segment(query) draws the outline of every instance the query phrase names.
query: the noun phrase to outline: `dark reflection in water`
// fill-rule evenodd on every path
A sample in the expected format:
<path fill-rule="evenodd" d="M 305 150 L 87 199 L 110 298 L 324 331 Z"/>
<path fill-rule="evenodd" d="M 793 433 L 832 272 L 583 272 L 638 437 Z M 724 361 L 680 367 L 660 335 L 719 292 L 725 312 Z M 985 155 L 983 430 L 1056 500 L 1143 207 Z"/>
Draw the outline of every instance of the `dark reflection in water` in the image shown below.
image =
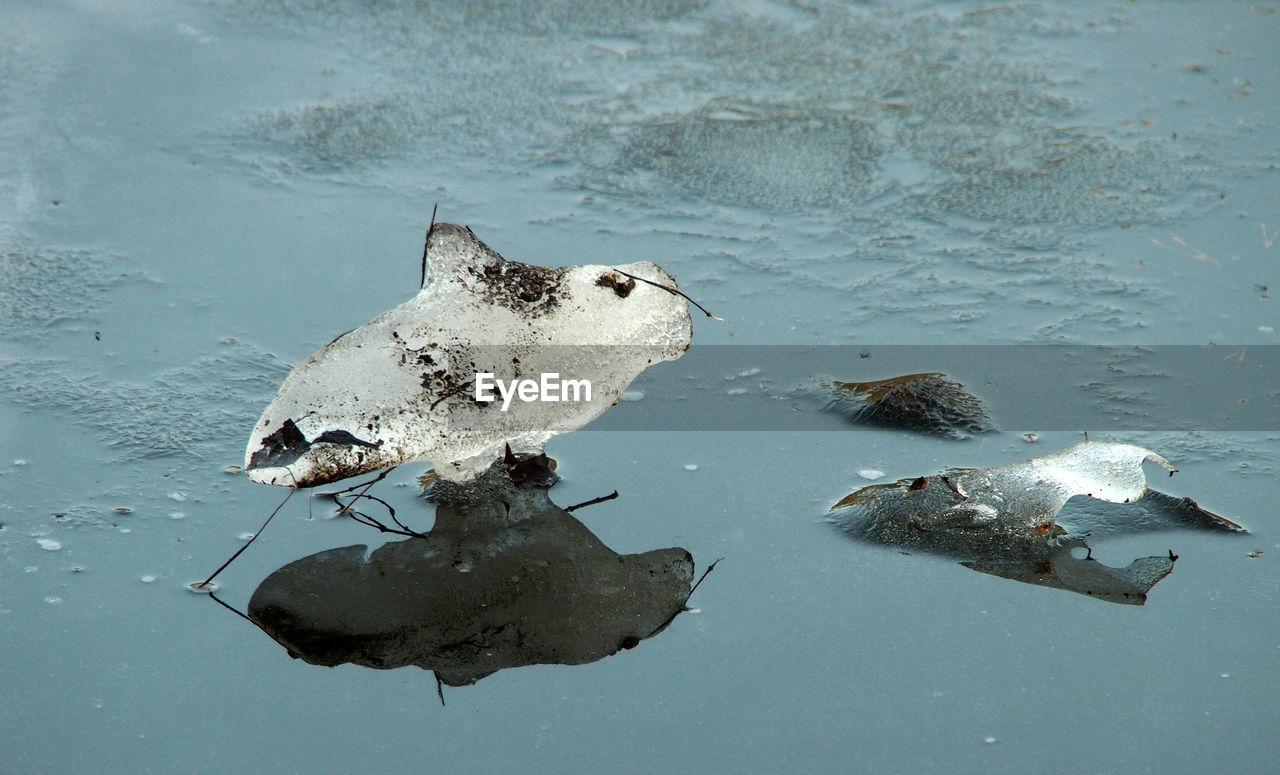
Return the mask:
<path fill-rule="evenodd" d="M 550 501 L 547 489 L 555 478 L 542 455 L 535 460 L 495 464 L 483 477 L 468 485 L 438 483 L 429 493 L 437 505 L 433 529 L 371 549 L 360 545 L 332 549 L 297 560 L 272 573 L 252 594 L 247 616 L 295 657 L 323 667 L 348 663 L 383 669 L 413 665 L 434 672 L 440 684 L 467 686 L 501 669 L 536 664 L 584 664 L 632 647 L 662 631 L 683 610 L 692 590 L 694 560 L 685 548 L 665 548 L 638 554 L 617 554 L 568 512 Z"/>
<path fill-rule="evenodd" d="M 1109 567 L 1092 558 L 1086 538 L 1184 527 L 1245 533 L 1243 527 L 1204 509 L 1189 498 L 1180 498 L 1147 488 L 1142 466 L 1148 460 L 1173 473 L 1170 463 L 1141 447 L 1105 442 L 1084 442 L 1055 454 L 1016 464 L 987 469 L 954 469 L 935 475 L 864 487 L 834 505 L 832 521 L 845 535 L 868 542 L 957 558 L 965 567 L 1013 580 L 1072 591 L 1110 602 L 1143 605 L 1151 588 L 1171 572 L 1178 557 L 1172 553 L 1136 559 L 1124 567 Z"/>

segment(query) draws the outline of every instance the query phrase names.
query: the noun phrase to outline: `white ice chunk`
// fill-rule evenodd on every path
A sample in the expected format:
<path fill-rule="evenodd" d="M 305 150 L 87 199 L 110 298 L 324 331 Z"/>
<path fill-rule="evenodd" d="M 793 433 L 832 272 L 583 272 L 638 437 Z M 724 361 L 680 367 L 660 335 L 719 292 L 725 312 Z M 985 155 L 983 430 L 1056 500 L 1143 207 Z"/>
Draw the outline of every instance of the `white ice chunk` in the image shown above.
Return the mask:
<path fill-rule="evenodd" d="M 1127 503 L 1141 499 L 1148 489 L 1142 463 L 1150 460 L 1171 473 L 1175 469 L 1165 458 L 1145 448 L 1116 442 L 1085 441 L 1061 451 L 1019 463 L 970 472 L 956 478 L 955 483 L 960 494 L 978 502 L 989 501 L 1006 513 L 1010 510 L 1005 504 L 1016 504 L 1027 522 L 1034 525 L 1057 514 L 1071 497 L 1082 495 L 1114 503 Z"/>
<path fill-rule="evenodd" d="M 285 486 L 310 487 L 412 461 L 431 461 L 440 477 L 461 481 L 477 477 L 509 443 L 516 451 L 540 451 L 551 436 L 580 428 L 610 407 L 639 373 L 654 362 L 678 359 L 690 345 L 692 330 L 686 299 L 630 275 L 675 289 L 675 281 L 654 263 L 546 268 L 504 260 L 466 228 L 453 224 L 434 224 L 427 237 L 428 273 L 418 296 L 335 340 L 294 367 L 254 428 L 246 452 L 246 473 L 255 481 Z M 486 373 L 503 382 L 537 382 L 555 374 L 563 400 L 549 400 L 545 391 L 528 401 L 523 394 L 508 403 L 477 399 L 477 375 Z M 589 398 L 579 389 L 569 401 L 567 380 L 590 382 Z"/>

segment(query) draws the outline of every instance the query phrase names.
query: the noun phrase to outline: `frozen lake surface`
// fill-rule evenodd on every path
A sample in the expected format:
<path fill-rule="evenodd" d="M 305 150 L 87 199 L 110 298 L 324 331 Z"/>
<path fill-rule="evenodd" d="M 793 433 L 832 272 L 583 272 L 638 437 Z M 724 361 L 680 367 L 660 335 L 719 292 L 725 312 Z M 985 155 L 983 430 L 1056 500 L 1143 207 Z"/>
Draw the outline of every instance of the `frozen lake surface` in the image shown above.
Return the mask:
<path fill-rule="evenodd" d="M 1280 548 L 1274 508 L 1280 496 L 1280 373 L 1276 373 L 1280 239 L 1280 9 L 1272 3 L 1070 4 L 718 2 L 714 0 L 457 4 L 427 0 L 11 0 L 0 7 L 0 636 L 0 755 L 13 772 L 651 771 L 676 765 L 694 772 L 1275 772 L 1280 671 Z M 188 590 L 240 547 L 285 494 L 239 475 L 249 431 L 294 362 L 417 292 L 423 236 L 435 204 L 441 220 L 465 224 L 508 259 L 543 265 L 658 263 L 725 323 L 696 314 L 688 359 L 651 367 L 592 430 L 556 437 L 547 448 L 563 479 L 548 495 L 562 507 L 619 491 L 619 498 L 579 510 L 556 524 L 599 557 L 687 549 L 698 573 L 724 557 L 667 629 L 589 665 L 512 667 L 442 692 L 426 670 L 307 665 L 249 623 Z M 1180 470 L 1172 480 L 1148 466 L 1153 485 L 1246 526 L 1250 533 L 1100 529 L 1092 557 L 1113 568 L 1173 551 L 1180 559 L 1140 608 L 974 572 L 952 559 L 853 542 L 828 522 L 829 507 L 863 485 L 1021 461 L 1069 447 L 1085 433 L 1152 449 Z M 853 424 L 822 411 L 821 380 L 865 381 L 917 371 L 944 371 L 986 401 L 1001 430 L 959 438 Z M 305 556 L 387 538 L 300 494 L 219 581 L 219 595 L 243 611 L 262 579 Z M 1056 366 L 1057 346 L 1118 346 L 1093 372 L 1048 388 L 1017 389 L 1003 376 L 1012 344 L 1023 372 Z M 417 495 L 422 465 L 399 467 L 373 490 L 414 530 L 431 530 L 436 508 Z M 1215 347 L 1193 374 L 1143 358 Z M 1104 411 L 1097 422 L 1056 411 L 1069 400 Z M 823 366 L 798 376 L 784 369 L 818 352 Z M 722 430 L 740 404 L 753 406 L 752 422 Z M 1187 407 L 1226 407 L 1189 426 Z M 1248 390 L 1222 377 L 1248 368 Z"/>

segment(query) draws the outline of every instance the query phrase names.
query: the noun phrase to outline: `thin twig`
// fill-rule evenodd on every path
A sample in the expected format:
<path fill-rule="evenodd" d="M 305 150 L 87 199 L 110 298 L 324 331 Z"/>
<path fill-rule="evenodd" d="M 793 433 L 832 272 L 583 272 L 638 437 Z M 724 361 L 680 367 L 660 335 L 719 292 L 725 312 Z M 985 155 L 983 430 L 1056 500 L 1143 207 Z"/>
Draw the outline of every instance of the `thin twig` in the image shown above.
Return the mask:
<path fill-rule="evenodd" d="M 582 508 L 615 499 L 619 497 L 619 493 L 615 490 L 609 495 L 599 497 L 565 508 L 564 511 L 569 512 Z"/>
<path fill-rule="evenodd" d="M 355 485 L 337 493 L 328 494 L 339 506 L 339 514 L 345 514 L 360 524 L 377 529 L 381 532 L 412 537 L 426 537 L 422 533 L 413 530 L 400 521 L 393 506 L 383 499 L 369 494 L 370 489 L 389 474 L 395 467 L 383 471 L 375 478 L 365 483 Z M 362 498 L 379 504 L 386 509 L 391 519 L 400 529 L 391 528 L 370 515 L 354 508 L 356 503 Z M 339 496 L 360 489 L 347 503 L 343 503 Z"/>
<path fill-rule="evenodd" d="M 426 537 L 425 534 L 412 530 L 402 523 L 392 514 L 392 519 L 400 529 L 391 528 L 368 514 L 349 507 L 343 512 L 357 522 L 366 526 L 375 528 L 380 532 L 419 538 Z M 392 511 L 391 507 L 383 500 L 374 496 L 364 496 L 367 498 L 378 502 L 390 511 Z"/>
<path fill-rule="evenodd" d="M 632 279 L 640 281 L 684 298 L 703 312 L 706 316 L 724 323 L 724 319 L 713 314 L 691 297 L 679 289 L 638 276 L 626 272 L 615 268 L 612 270 Z"/>
<path fill-rule="evenodd" d="M 353 504 L 363 497 L 382 502 L 390 511 L 395 512 L 389 505 L 379 499 L 367 494 L 370 489 L 376 484 L 384 479 L 395 468 L 394 466 L 380 472 L 375 478 L 364 484 L 351 487 L 342 492 L 350 492 L 356 489 L 357 487 L 361 487 L 360 492 L 355 494 L 352 499 Z"/>
<path fill-rule="evenodd" d="M 350 510 L 345 513 L 352 519 L 363 526 L 374 528 L 382 533 L 411 537 L 424 538 L 424 534 L 405 528 L 402 524 L 402 529 L 391 528 L 364 512 L 354 510 Z"/>
<path fill-rule="evenodd" d="M 420 283 L 419 286 L 420 290 L 425 283 L 428 261 L 428 252 L 429 240 L 435 224 L 438 202 L 433 204 L 433 209 L 430 224 L 424 239 L 424 246 L 421 263 Z"/>
<path fill-rule="evenodd" d="M 376 530 L 380 533 L 389 533 L 393 535 L 407 535 L 411 538 L 425 538 L 424 534 L 416 532 L 407 528 L 398 519 L 395 523 L 403 529 L 390 528 L 371 516 L 347 506 L 343 512 L 357 523 Z M 372 500 L 378 501 L 382 506 L 387 506 L 387 502 L 367 495 Z"/>
<path fill-rule="evenodd" d="M 232 606 L 219 598 L 212 589 L 208 593 L 213 600 L 228 610 L 229 610 L 248 621 L 256 626 L 258 626 L 251 617 Z"/>
<path fill-rule="evenodd" d="M 369 481 L 357 483 L 342 490 L 329 493 L 317 493 L 317 496 L 331 498 L 336 501 L 339 496 L 363 487 L 366 491 L 370 487 L 383 479 L 395 469 L 395 465 L 378 473 L 376 477 Z"/>
<path fill-rule="evenodd" d="M 256 533 L 226 561 L 203 582 L 199 584 L 196 588 L 207 589 L 215 577 L 216 577 L 253 543 L 272 520 L 276 516 L 297 490 L 297 488 L 291 488 L 288 494 L 270 514 Z"/>
<path fill-rule="evenodd" d="M 686 604 L 698 587 L 703 581 L 723 558 L 722 556 L 709 565 L 695 584 L 691 588 L 689 594 L 686 598 Z"/>
<path fill-rule="evenodd" d="M 724 557 L 720 557 L 709 565 L 703 572 L 701 576 L 696 583 L 692 585 L 689 592 L 680 608 L 673 612 L 670 617 L 651 632 L 646 638 L 655 635 L 667 628 L 676 617 L 683 613 L 694 610 L 688 607 L 688 602 L 691 598 L 693 594 L 709 574 Z"/>

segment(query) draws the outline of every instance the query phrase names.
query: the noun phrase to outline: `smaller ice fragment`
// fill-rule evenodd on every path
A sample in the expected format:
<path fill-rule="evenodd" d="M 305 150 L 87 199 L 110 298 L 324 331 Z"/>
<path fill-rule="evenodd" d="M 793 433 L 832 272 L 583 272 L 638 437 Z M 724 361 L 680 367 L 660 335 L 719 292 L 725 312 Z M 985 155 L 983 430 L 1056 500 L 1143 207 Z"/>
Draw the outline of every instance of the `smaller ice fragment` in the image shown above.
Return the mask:
<path fill-rule="evenodd" d="M 1149 462 L 1172 473 L 1175 469 L 1167 460 L 1144 448 L 1122 443 L 1087 441 L 1061 451 L 1022 462 L 985 469 L 952 469 L 932 475 L 863 487 L 835 504 L 833 522 L 847 535 L 873 543 L 958 557 L 970 569 L 1027 583 L 1066 589 L 1111 602 L 1142 605 L 1150 589 L 1171 572 L 1177 557 L 1171 553 L 1136 559 L 1124 567 L 1109 567 L 1093 559 L 1082 534 L 1075 534 L 1059 523 L 1059 513 L 1072 498 L 1120 505 L 1109 509 L 1122 516 L 1114 529 L 1139 528 L 1152 524 L 1244 532 L 1241 526 L 1202 508 L 1189 498 L 1178 498 L 1148 488 L 1143 465 Z"/>

